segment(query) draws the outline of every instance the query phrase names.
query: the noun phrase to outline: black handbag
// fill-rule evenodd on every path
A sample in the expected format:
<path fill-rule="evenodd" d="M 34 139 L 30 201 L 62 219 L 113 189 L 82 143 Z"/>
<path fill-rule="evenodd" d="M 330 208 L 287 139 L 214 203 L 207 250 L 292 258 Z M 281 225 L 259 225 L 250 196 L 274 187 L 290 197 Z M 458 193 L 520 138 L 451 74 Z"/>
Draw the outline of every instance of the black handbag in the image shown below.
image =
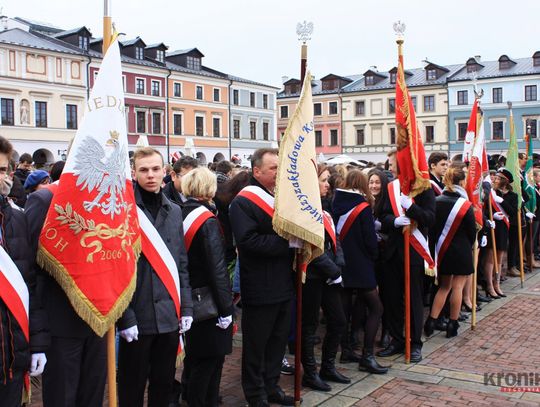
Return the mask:
<path fill-rule="evenodd" d="M 194 322 L 199 322 L 218 317 L 218 310 L 211 291 L 210 287 L 201 287 L 199 288 L 192 289 L 193 313 Z"/>

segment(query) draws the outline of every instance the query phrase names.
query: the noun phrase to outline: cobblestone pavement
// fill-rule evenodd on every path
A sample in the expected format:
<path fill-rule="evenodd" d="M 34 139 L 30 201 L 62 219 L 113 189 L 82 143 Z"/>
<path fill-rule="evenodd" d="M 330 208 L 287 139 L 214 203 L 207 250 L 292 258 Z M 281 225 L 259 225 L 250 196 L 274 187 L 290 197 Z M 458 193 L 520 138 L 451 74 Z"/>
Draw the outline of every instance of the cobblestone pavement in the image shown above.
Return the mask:
<path fill-rule="evenodd" d="M 540 375 L 540 348 L 539 343 L 540 326 L 540 270 L 532 274 L 527 274 L 524 288 L 520 287 L 519 278 L 509 278 L 502 286 L 508 298 L 492 301 L 477 314 L 478 322 L 476 329 L 472 331 L 468 322 L 462 323 L 458 337 L 447 339 L 441 331 L 425 341 L 423 351 L 424 360 L 417 364 L 405 364 L 402 355 L 384 359 L 379 357 L 380 363 L 393 364 L 387 375 L 373 375 L 358 371 L 355 364 L 338 364 L 341 372 L 352 378 L 352 383 L 348 385 L 332 384 L 332 391 L 326 393 L 306 390 L 302 392 L 303 406 L 339 407 L 344 406 L 475 406 L 479 405 L 502 406 L 540 406 L 540 393 L 526 392 L 503 392 L 496 382 L 496 373 L 509 373 L 510 385 L 514 373 L 535 373 Z M 233 353 L 226 358 L 221 385 L 221 393 L 224 407 L 237 407 L 245 405 L 240 382 L 241 338 L 240 333 L 235 337 Z M 293 376 L 282 376 L 280 384 L 289 395 L 293 393 Z M 39 389 L 35 388 L 32 406 L 41 407 Z M 490 384 L 484 384 L 485 376 L 494 378 Z M 293 364 L 294 358 L 289 356 L 289 362 Z"/>

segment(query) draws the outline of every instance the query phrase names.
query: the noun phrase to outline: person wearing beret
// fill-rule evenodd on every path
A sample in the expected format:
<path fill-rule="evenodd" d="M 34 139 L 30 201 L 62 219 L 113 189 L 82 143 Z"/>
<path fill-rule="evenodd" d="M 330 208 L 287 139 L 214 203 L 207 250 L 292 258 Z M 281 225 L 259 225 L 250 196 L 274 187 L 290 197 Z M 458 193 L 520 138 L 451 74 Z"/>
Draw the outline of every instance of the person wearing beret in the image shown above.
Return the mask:
<path fill-rule="evenodd" d="M 33 192 L 46 187 L 44 186 L 50 183 L 50 177 L 48 172 L 43 170 L 37 170 L 30 173 L 26 179 L 24 186 L 25 190 L 29 193 Z"/>

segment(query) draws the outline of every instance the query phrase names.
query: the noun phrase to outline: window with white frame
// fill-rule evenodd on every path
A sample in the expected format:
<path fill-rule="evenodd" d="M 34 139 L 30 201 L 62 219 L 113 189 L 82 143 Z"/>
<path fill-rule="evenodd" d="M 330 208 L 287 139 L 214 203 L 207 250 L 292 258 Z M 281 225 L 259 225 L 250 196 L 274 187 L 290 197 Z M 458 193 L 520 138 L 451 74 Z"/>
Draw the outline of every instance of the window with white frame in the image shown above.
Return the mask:
<path fill-rule="evenodd" d="M 195 120 L 195 135 L 200 137 L 204 136 L 204 116 L 200 115 L 196 115 Z"/>
<path fill-rule="evenodd" d="M 256 140 L 256 130 L 257 122 L 253 120 L 250 120 L 250 139 L 252 140 Z"/>
<path fill-rule="evenodd" d="M 504 120 L 500 119 L 492 119 L 491 122 L 491 129 L 492 135 L 491 139 L 495 141 L 500 141 L 504 140 Z"/>
<path fill-rule="evenodd" d="M 240 129 L 241 121 L 238 117 L 237 119 L 233 119 L 233 136 L 235 139 L 239 139 L 240 137 Z"/>
<path fill-rule="evenodd" d="M 196 88 L 196 99 L 201 100 L 203 100 L 203 86 L 199 85 L 197 85 Z"/>
<path fill-rule="evenodd" d="M 160 96 L 160 81 L 152 81 L 151 86 L 152 84 L 151 93 L 152 91 L 152 96 Z"/>
<path fill-rule="evenodd" d="M 464 121 L 459 121 L 461 122 L 456 122 L 457 137 L 457 141 L 465 141 L 468 127 L 468 122 Z"/>
<path fill-rule="evenodd" d="M 263 94 L 263 109 L 268 109 L 268 96 L 267 94 Z"/>
<path fill-rule="evenodd" d="M 152 115 L 152 130 L 153 134 L 161 134 L 161 113 L 157 112 L 153 112 Z"/>
<path fill-rule="evenodd" d="M 221 119 L 218 117 L 213 117 L 213 122 L 212 120 L 213 126 L 213 137 L 220 137 L 221 135 Z"/>
<path fill-rule="evenodd" d="M 338 114 L 338 105 L 336 101 L 332 101 L 334 102 L 329 102 L 329 109 L 328 114 L 330 115 L 334 115 Z"/>
<path fill-rule="evenodd" d="M 136 94 L 145 94 L 145 79 L 140 78 L 136 78 Z"/>
<path fill-rule="evenodd" d="M 285 106 L 280 106 L 280 117 L 283 118 L 288 118 L 288 105 L 283 105 Z"/>
<path fill-rule="evenodd" d="M 176 135 L 182 135 L 183 131 L 182 129 L 183 123 L 183 115 L 180 113 L 175 113 L 173 116 L 173 134 Z"/>
<path fill-rule="evenodd" d="M 157 50 L 156 53 L 156 58 L 159 62 L 163 63 L 165 59 L 165 52 L 162 50 Z"/>
<path fill-rule="evenodd" d="M 263 122 L 263 140 L 269 140 L 269 123 L 267 122 Z"/>
<path fill-rule="evenodd" d="M 136 111 L 136 129 L 137 133 L 145 133 L 146 131 L 146 112 L 144 111 Z"/>
<path fill-rule="evenodd" d="M 143 60 L 144 58 L 144 49 L 141 47 L 136 47 L 135 50 L 135 58 L 138 60 Z"/>
<path fill-rule="evenodd" d="M 214 88 L 213 91 L 213 98 L 214 102 L 219 102 L 221 101 L 220 90 L 219 88 Z"/>
<path fill-rule="evenodd" d="M 178 82 L 175 82 L 173 86 L 173 93 L 174 97 L 182 97 L 182 84 Z"/>

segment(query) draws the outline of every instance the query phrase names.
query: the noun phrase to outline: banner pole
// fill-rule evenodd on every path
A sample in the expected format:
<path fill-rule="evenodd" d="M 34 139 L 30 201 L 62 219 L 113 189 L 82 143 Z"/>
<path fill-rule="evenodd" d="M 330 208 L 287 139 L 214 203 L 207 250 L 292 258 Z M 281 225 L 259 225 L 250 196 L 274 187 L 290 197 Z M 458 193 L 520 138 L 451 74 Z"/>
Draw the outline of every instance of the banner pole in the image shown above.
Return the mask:
<path fill-rule="evenodd" d="M 411 317 L 410 288 L 410 227 L 405 227 L 404 230 L 404 299 L 405 307 L 404 305 L 405 315 L 405 363 L 410 363 L 411 349 L 411 335 L 410 331 Z"/>
<path fill-rule="evenodd" d="M 492 248 L 494 260 L 495 276 L 496 277 L 497 277 L 499 272 L 497 254 L 495 235 L 495 232 L 493 228 L 489 228 L 491 229 L 490 231 L 492 243 Z M 488 198 L 489 212 L 489 218 L 492 223 L 493 221 L 492 197 L 491 193 Z"/>
<path fill-rule="evenodd" d="M 520 268 L 520 272 L 521 288 L 523 288 L 524 280 L 524 268 L 523 247 L 523 236 L 522 231 L 521 212 L 522 211 L 518 210 L 517 218 L 518 224 L 518 234 L 519 250 Z M 531 263 L 528 264 L 531 265 Z"/>
<path fill-rule="evenodd" d="M 478 239 L 476 239 L 473 249 L 473 260 L 474 268 L 473 279 L 471 287 L 472 306 L 471 325 L 471 330 L 474 330 L 476 327 L 476 317 L 477 291 L 476 286 L 477 288 L 477 280 L 478 262 L 479 252 L 478 243 Z"/>
<path fill-rule="evenodd" d="M 302 267 L 302 263 L 301 250 L 296 248 L 296 323 L 295 352 L 295 366 L 294 389 L 294 398 L 295 406 L 299 407 L 301 404 L 301 360 L 302 326 L 302 290 L 303 280 L 302 276 L 303 272 Z"/>

